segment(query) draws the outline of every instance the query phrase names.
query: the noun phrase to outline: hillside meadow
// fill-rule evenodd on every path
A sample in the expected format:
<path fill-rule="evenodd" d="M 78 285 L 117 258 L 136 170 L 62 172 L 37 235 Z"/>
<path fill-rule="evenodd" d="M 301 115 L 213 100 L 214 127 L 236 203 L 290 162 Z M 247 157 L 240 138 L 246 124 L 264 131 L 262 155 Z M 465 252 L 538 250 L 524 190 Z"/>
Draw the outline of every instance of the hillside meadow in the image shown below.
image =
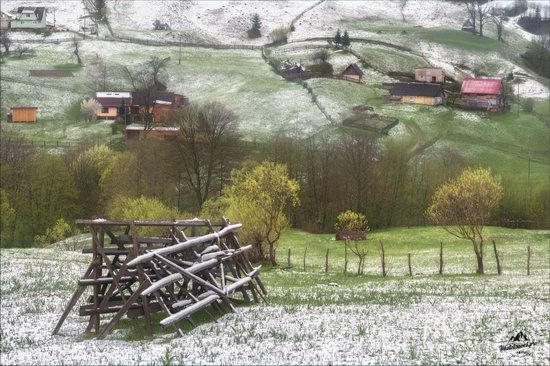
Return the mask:
<path fill-rule="evenodd" d="M 105 341 L 98 341 L 91 335 L 84 334 L 85 320 L 72 313 L 58 336 L 50 336 L 51 331 L 89 261 L 89 256 L 79 253 L 80 248 L 90 246 L 88 237 L 80 236 L 75 251 L 64 249 L 76 245 L 69 240 L 45 249 L 3 249 L 0 254 L 3 266 L 1 307 L 11 309 L 1 317 L 3 363 L 9 364 L 64 363 L 77 364 L 104 363 L 165 364 L 188 363 L 215 364 L 234 363 L 247 364 L 326 363 L 373 364 L 377 363 L 544 364 L 549 362 L 548 328 L 550 324 L 549 310 L 549 231 L 486 227 L 486 238 L 496 240 L 503 267 L 503 275 L 497 277 L 491 245 L 486 247 L 486 275 L 474 275 L 475 259 L 470 243 L 451 237 L 440 228 L 430 227 L 380 229 L 368 234 L 366 273 L 362 277 L 354 273 L 356 261 L 350 252 L 349 273 L 343 274 L 343 243 L 335 241 L 332 234 L 313 234 L 291 229 L 282 238 L 277 249 L 279 267 L 263 266 L 261 277 L 269 292 L 267 304 L 239 307 L 237 313 L 224 315 L 213 324 L 203 315 L 196 316 L 197 328 L 187 328 L 184 337 L 178 337 L 170 329 L 162 330 L 156 326 L 154 339 L 146 338 L 144 324 L 124 320 Z M 500 351 L 499 347 L 521 329 L 541 344 L 518 351 Z M 376 243 L 384 242 L 387 257 L 388 277 L 382 277 Z M 444 275 L 437 274 L 439 246 L 442 240 L 444 253 Z M 533 249 L 530 277 L 526 275 L 527 244 Z M 409 278 L 406 261 L 407 252 L 412 254 L 413 276 Z M 325 273 L 325 253 L 329 249 L 329 271 Z M 291 248 L 291 267 L 287 263 L 287 248 Z M 307 247 L 305 272 L 303 266 L 303 254 Z"/>

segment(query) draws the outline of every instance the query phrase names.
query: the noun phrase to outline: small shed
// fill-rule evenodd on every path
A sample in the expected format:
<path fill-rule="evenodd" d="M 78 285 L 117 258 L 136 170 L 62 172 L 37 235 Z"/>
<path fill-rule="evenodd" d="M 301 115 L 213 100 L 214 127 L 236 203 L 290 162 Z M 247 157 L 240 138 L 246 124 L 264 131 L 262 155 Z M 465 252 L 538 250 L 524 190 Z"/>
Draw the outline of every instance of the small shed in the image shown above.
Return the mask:
<path fill-rule="evenodd" d="M 501 79 L 465 78 L 461 87 L 461 95 L 459 103 L 463 108 L 484 110 L 496 112 L 505 110 L 506 106 L 506 97 L 504 87 Z"/>
<path fill-rule="evenodd" d="M 19 123 L 35 123 L 37 119 L 37 113 L 38 107 L 11 107 L 10 113 L 8 117 L 8 122 Z"/>
<path fill-rule="evenodd" d="M 364 74 L 357 64 L 356 63 L 352 63 L 343 71 L 342 75 L 342 79 L 351 81 L 360 82 Z"/>
<path fill-rule="evenodd" d="M 425 83 L 396 83 L 391 90 L 390 100 L 399 101 L 403 103 L 413 104 L 434 105 L 439 105 L 444 103 L 445 99 L 445 92 L 441 84 Z"/>
<path fill-rule="evenodd" d="M 476 31 L 475 28 L 473 24 L 470 19 L 467 19 L 463 24 L 461 30 L 467 32 L 474 33 L 475 35 Z"/>
<path fill-rule="evenodd" d="M 445 77 L 442 68 L 416 68 L 415 71 L 415 81 L 419 82 L 432 83 L 438 83 L 445 84 Z"/>

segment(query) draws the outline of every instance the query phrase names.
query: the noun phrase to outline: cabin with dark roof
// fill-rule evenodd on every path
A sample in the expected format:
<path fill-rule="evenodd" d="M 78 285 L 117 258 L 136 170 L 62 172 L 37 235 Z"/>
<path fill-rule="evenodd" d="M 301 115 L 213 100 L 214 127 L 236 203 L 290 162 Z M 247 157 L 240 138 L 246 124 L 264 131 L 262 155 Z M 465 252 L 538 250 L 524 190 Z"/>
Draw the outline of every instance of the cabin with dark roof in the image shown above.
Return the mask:
<path fill-rule="evenodd" d="M 364 74 L 357 64 L 355 63 L 351 63 L 342 73 L 342 79 L 356 82 L 360 82 Z"/>
<path fill-rule="evenodd" d="M 444 104 L 446 95 L 444 89 L 440 84 L 426 83 L 397 83 L 391 88 L 389 99 L 391 101 L 399 101 L 403 103 L 411 104 L 434 105 L 439 105 Z"/>
<path fill-rule="evenodd" d="M 461 87 L 461 96 L 458 102 L 458 105 L 467 109 L 473 109 L 484 110 L 494 112 L 504 111 L 506 107 L 506 97 L 503 83 L 501 79 L 465 78 Z"/>
<path fill-rule="evenodd" d="M 473 24 L 470 19 L 467 19 L 463 24 L 461 30 L 466 32 L 470 32 L 471 33 L 476 34 L 476 30 Z"/>
<path fill-rule="evenodd" d="M 10 27 L 11 21 L 13 17 L 10 13 L 0 10 L 0 29 L 9 29 Z"/>

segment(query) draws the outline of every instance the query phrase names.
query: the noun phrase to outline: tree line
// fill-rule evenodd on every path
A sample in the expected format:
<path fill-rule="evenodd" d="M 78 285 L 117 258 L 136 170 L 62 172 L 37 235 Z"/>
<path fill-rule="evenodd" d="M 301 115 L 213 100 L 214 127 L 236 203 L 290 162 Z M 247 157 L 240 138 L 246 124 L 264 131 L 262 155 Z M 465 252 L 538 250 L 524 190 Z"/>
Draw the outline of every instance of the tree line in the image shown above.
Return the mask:
<path fill-rule="evenodd" d="M 175 124 L 180 127 L 180 138 L 162 142 L 152 139 L 129 141 L 122 147 L 114 148 L 82 141 L 79 148 L 61 153 L 51 153 L 33 146 L 22 137 L 12 132 L 2 131 L 0 163 L 1 207 L 1 246 L 32 246 L 36 237 L 60 231 L 56 226 L 61 219 L 70 224 L 77 218 L 137 218 L 148 214 L 137 208 L 151 205 L 147 212 L 157 210 L 163 215 L 186 217 L 225 215 L 232 221 L 245 221 L 251 227 L 250 240 L 260 242 L 258 256 L 268 258 L 282 227 L 292 226 L 316 232 L 333 232 L 337 216 L 349 209 L 367 216 L 371 228 L 429 224 L 425 212 L 437 187 L 461 173 L 468 164 L 460 152 L 449 148 L 428 154 L 413 155 L 413 142 L 392 137 L 380 139 L 361 131 L 344 131 L 307 138 L 289 132 L 277 134 L 261 142 L 245 141 L 239 133 L 237 116 L 219 102 L 189 106 L 176 115 Z M 527 187 L 510 177 L 503 177 L 503 199 L 492 219 L 550 220 L 550 182 Z M 266 218 L 256 213 L 262 209 L 273 215 Z M 120 206 L 136 208 L 121 211 Z M 272 222 L 277 224 L 269 230 Z"/>

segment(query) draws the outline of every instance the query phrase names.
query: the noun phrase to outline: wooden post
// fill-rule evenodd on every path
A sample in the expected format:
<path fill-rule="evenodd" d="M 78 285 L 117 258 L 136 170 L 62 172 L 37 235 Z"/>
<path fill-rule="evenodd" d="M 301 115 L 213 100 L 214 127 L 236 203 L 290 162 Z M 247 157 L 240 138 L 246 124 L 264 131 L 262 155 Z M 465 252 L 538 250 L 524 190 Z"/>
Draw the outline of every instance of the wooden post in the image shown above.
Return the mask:
<path fill-rule="evenodd" d="M 379 244 L 380 244 L 379 248 L 381 260 L 382 273 L 383 277 L 386 277 L 387 273 L 386 274 L 385 257 L 385 253 L 383 243 L 380 239 Z"/>
<path fill-rule="evenodd" d="M 291 248 L 288 248 L 287 263 L 289 268 L 290 266 L 291 268 Z"/>
<path fill-rule="evenodd" d="M 443 244 L 444 243 L 440 242 L 440 246 L 439 261 L 439 273 L 440 275 L 443 274 Z"/>
<path fill-rule="evenodd" d="M 495 241 L 494 240 L 492 241 L 497 267 L 497 274 L 500 275 L 502 274 L 501 266 Z"/>
<path fill-rule="evenodd" d="M 328 273 L 329 261 L 329 250 L 328 247 L 326 251 L 325 264 L 325 273 Z"/>
<path fill-rule="evenodd" d="M 305 247 L 303 259 L 303 271 L 306 272 L 306 259 L 307 251 L 307 247 Z"/>
<path fill-rule="evenodd" d="M 530 273 L 530 263 L 532 251 L 530 246 L 527 246 L 528 255 L 527 260 L 527 274 L 529 277 Z"/>
<path fill-rule="evenodd" d="M 408 259 L 408 263 L 409 275 L 410 276 L 412 277 L 412 273 L 411 258 L 411 253 L 408 253 L 407 255 Z"/>
<path fill-rule="evenodd" d="M 345 245 L 345 249 L 344 268 L 344 274 L 348 273 L 347 272 L 348 260 L 348 253 L 347 249 L 348 245 L 348 240 L 345 240 L 344 245 Z"/>

